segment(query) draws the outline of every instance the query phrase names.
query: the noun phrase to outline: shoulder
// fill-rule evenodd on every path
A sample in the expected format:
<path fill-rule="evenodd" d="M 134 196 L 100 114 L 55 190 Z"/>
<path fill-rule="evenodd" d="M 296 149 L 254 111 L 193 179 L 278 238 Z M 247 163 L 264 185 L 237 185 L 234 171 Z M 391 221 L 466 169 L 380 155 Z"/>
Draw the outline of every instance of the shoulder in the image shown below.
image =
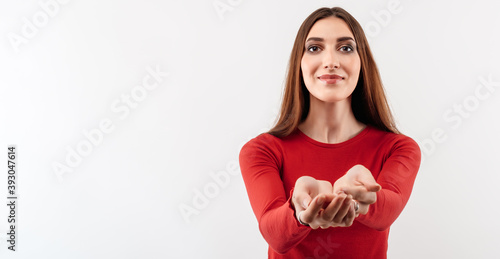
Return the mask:
<path fill-rule="evenodd" d="M 257 168 L 272 168 L 279 171 L 283 164 L 283 155 L 282 140 L 279 138 L 267 133 L 261 133 L 244 144 L 241 149 L 239 155 L 239 160 L 241 169 L 243 174 L 247 173 L 252 172 Z M 247 169 L 254 168 L 251 170 Z"/>
<path fill-rule="evenodd" d="M 282 142 L 283 140 L 270 134 L 266 133 L 262 133 L 257 136 L 251 139 L 243 145 L 241 149 L 239 154 L 240 160 L 242 159 L 260 157 L 266 157 L 273 160 L 278 164 L 282 159 L 283 155 L 283 149 Z"/>
<path fill-rule="evenodd" d="M 263 151 L 265 150 L 274 152 L 281 151 L 282 149 L 282 142 L 283 140 L 279 138 L 268 133 L 262 133 L 257 136 L 251 139 L 244 144 L 241 149 L 240 152 L 246 151 L 246 152 L 254 150 L 259 150 Z"/>
<path fill-rule="evenodd" d="M 390 152 L 402 151 L 410 153 L 414 156 L 420 157 L 421 153 L 420 147 L 417 142 L 410 137 L 406 135 L 383 131 L 376 128 L 372 127 L 370 131 L 370 138 L 379 143 L 380 147 L 386 149 Z"/>

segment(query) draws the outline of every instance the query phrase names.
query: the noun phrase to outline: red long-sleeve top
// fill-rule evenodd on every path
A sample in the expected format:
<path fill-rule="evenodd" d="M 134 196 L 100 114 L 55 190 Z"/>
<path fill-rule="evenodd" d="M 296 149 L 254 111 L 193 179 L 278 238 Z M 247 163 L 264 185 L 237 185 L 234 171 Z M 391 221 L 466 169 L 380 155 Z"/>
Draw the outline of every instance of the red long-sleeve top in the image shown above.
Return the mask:
<path fill-rule="evenodd" d="M 344 142 L 336 144 L 323 143 L 310 138 L 298 129 L 285 138 L 278 138 L 267 133 L 263 133 L 247 142 L 242 148 L 239 155 L 240 167 L 252 208 L 257 218 L 260 232 L 269 245 L 268 254 L 271 258 L 386 258 L 389 228 L 400 214 L 409 199 L 417 172 L 420 166 L 421 152 L 416 142 L 404 135 L 385 132 L 368 125 L 364 130 L 354 137 Z M 367 214 L 357 217 L 351 227 L 340 227 L 314 230 L 298 223 L 290 200 L 296 180 L 302 176 L 307 175 L 319 180 L 327 180 L 333 183 L 357 163 L 368 168 L 382 188 L 377 194 L 377 202 L 371 205 Z"/>

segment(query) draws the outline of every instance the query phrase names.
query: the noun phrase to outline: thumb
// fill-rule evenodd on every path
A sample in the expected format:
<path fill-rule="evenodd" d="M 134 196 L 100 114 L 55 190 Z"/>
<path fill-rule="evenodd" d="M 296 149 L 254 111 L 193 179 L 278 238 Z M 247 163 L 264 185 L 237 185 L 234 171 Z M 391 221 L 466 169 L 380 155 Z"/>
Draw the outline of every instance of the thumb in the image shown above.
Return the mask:
<path fill-rule="evenodd" d="M 303 208 L 303 209 L 307 209 L 307 208 L 309 205 L 311 201 L 311 197 L 310 196 L 306 196 L 306 198 L 305 196 L 303 200 L 302 198 L 302 204 L 301 204 Z"/>
<path fill-rule="evenodd" d="M 311 198 L 307 193 L 303 192 L 296 192 L 298 193 L 294 193 L 292 200 L 294 206 L 296 211 L 299 211 L 307 209 L 308 206 L 312 199 Z"/>
<path fill-rule="evenodd" d="M 364 185 L 367 190 L 368 191 L 373 192 L 377 192 L 381 190 L 382 188 L 378 183 L 374 182 L 375 183 L 364 183 Z"/>
<path fill-rule="evenodd" d="M 377 192 L 381 190 L 382 188 L 375 180 L 371 174 L 364 174 L 359 177 L 358 181 L 365 187 L 367 191 L 373 192 Z"/>

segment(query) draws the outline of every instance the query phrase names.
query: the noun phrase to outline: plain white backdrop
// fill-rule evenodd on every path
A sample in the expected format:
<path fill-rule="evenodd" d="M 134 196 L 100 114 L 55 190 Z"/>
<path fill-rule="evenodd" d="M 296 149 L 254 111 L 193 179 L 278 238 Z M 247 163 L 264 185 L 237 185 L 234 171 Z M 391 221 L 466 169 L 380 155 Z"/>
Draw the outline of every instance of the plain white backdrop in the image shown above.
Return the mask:
<path fill-rule="evenodd" d="M 389 258 L 492 258 L 500 254 L 500 214 L 498 192 L 500 172 L 496 164 L 500 158 L 500 38 L 498 34 L 500 4 L 496 1 L 422 1 L 400 0 L 354 1 L 250 1 L 243 0 L 189 1 L 117 1 L 40 0 L 36 1 L 1 1 L 0 9 L 0 148 L 6 165 L 8 144 L 16 144 L 18 151 L 17 252 L 7 250 L 7 206 L 0 206 L 0 258 L 267 258 L 267 245 L 258 230 L 257 221 L 251 209 L 237 163 L 240 148 L 244 143 L 272 126 L 279 108 L 287 64 L 295 35 L 302 21 L 317 8 L 339 6 L 351 13 L 363 25 L 380 70 L 389 100 L 401 131 L 420 143 L 424 158 L 408 205 L 392 227 L 389 242 Z M 4 166 L 0 179 L 0 198 L 7 203 L 7 170 Z"/>

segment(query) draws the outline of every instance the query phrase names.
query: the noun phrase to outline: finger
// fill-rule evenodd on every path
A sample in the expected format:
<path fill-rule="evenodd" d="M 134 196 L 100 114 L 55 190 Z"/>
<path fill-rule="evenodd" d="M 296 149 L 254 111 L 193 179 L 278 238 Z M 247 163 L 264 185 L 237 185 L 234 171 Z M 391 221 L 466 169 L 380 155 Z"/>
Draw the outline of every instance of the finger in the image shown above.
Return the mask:
<path fill-rule="evenodd" d="M 324 200 L 322 208 L 325 209 L 328 207 L 331 202 L 335 199 L 336 195 L 329 193 L 325 194 L 321 194 L 324 195 Z"/>
<path fill-rule="evenodd" d="M 369 206 L 371 205 L 364 203 L 359 203 L 359 208 L 357 212 L 358 216 L 360 214 L 364 215 L 368 213 L 369 209 Z"/>
<path fill-rule="evenodd" d="M 302 203 L 301 204 L 303 207 L 303 209 L 307 209 L 307 207 L 308 207 L 310 203 L 312 198 L 311 197 L 307 195 L 307 196 L 302 199 Z"/>
<path fill-rule="evenodd" d="M 347 215 L 344 220 L 345 220 L 346 226 L 347 227 L 351 226 L 354 221 L 354 220 L 356 217 L 356 211 L 354 209 L 354 201 L 353 204 L 350 208 L 349 206 L 349 213 L 348 211 Z"/>
<path fill-rule="evenodd" d="M 324 221 L 331 222 L 341 207 L 347 195 L 343 193 L 340 194 L 335 196 L 325 209 L 322 214 L 322 218 Z"/>
<path fill-rule="evenodd" d="M 341 192 L 352 195 L 353 197 L 353 199 L 357 199 L 361 197 L 363 194 L 367 192 L 366 188 L 364 186 L 360 185 L 355 185 L 357 186 L 352 186 L 344 187 L 338 192 Z"/>
<path fill-rule="evenodd" d="M 302 218 L 301 220 L 305 223 L 306 223 L 310 224 L 316 217 L 319 213 L 323 206 L 325 199 L 324 195 L 320 194 L 313 199 L 305 211 L 301 214 Z"/>
<path fill-rule="evenodd" d="M 378 183 L 374 182 L 362 182 L 363 185 L 366 189 L 367 190 L 371 192 L 377 192 L 381 190 L 382 188 Z"/>
<path fill-rule="evenodd" d="M 310 196 L 307 192 L 297 191 L 299 190 L 294 190 L 293 196 L 292 199 L 292 203 L 296 211 L 299 211 L 307 209 L 312 198 Z"/>
<path fill-rule="evenodd" d="M 357 179 L 357 181 L 363 185 L 368 191 L 376 192 L 380 190 L 381 190 L 382 187 L 378 184 L 371 174 L 367 172 L 366 174 L 360 174 Z"/>
<path fill-rule="evenodd" d="M 332 221 L 337 224 L 342 223 L 348 212 L 350 207 L 352 207 L 353 200 L 351 195 L 347 195 L 337 213 L 333 219 Z"/>
<path fill-rule="evenodd" d="M 343 225 L 344 227 L 348 227 L 352 225 L 356 215 L 356 213 L 354 209 L 354 204 L 355 203 L 351 202 L 351 206 L 349 206 L 348 212 L 346 216 L 344 217 L 343 222 L 344 223 Z"/>
<path fill-rule="evenodd" d="M 353 200 L 354 199 L 358 201 L 370 204 L 372 204 L 376 202 L 376 192 L 372 192 L 365 190 L 367 189 L 363 186 L 357 186 L 353 187 L 347 187 L 343 189 L 344 192 L 353 196 Z"/>
<path fill-rule="evenodd" d="M 319 225 L 315 224 L 310 224 L 310 227 L 313 229 L 318 229 L 319 227 Z"/>

